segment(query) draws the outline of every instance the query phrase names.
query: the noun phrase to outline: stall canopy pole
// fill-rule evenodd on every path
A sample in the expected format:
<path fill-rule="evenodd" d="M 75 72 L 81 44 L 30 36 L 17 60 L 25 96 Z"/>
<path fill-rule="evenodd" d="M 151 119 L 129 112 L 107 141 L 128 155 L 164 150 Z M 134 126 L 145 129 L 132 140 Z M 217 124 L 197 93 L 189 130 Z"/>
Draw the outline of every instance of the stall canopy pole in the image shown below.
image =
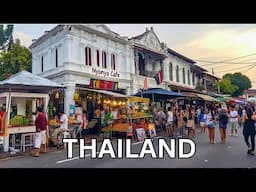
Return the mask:
<path fill-rule="evenodd" d="M 47 117 L 49 116 L 47 115 L 48 113 L 48 108 L 49 100 L 49 96 L 48 94 L 45 98 L 44 105 L 44 111 Z"/>
<path fill-rule="evenodd" d="M 9 126 L 10 116 L 11 100 L 11 89 L 9 89 L 9 94 L 7 98 L 6 96 L 6 104 L 7 120 Z M 9 150 L 9 132 L 7 135 L 7 136 L 4 137 L 4 152 L 8 152 Z M 7 130 L 8 131 L 8 127 Z"/>

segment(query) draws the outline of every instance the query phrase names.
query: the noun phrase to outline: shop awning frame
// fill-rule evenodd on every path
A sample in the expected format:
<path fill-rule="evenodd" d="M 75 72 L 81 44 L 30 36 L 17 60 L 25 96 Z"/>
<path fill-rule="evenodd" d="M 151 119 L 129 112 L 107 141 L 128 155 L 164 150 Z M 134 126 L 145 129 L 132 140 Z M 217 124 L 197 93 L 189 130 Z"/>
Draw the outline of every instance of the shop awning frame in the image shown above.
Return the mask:
<path fill-rule="evenodd" d="M 148 90 L 141 92 L 136 93 L 134 96 L 140 96 L 152 99 L 153 102 L 155 102 L 155 100 L 164 100 L 176 98 L 180 97 L 184 97 L 184 95 L 180 93 L 175 92 L 160 88 L 149 88 Z"/>
<path fill-rule="evenodd" d="M 220 102 L 218 100 L 213 97 L 209 96 L 210 95 L 199 94 L 197 93 L 196 95 L 206 101 L 215 102 Z"/>
<path fill-rule="evenodd" d="M 104 90 L 93 89 L 87 88 L 83 88 L 79 87 L 78 89 L 80 90 L 84 90 L 89 91 L 96 92 L 112 96 L 112 97 L 121 98 L 127 98 L 131 96 L 129 96 L 118 93 L 113 92 Z"/>

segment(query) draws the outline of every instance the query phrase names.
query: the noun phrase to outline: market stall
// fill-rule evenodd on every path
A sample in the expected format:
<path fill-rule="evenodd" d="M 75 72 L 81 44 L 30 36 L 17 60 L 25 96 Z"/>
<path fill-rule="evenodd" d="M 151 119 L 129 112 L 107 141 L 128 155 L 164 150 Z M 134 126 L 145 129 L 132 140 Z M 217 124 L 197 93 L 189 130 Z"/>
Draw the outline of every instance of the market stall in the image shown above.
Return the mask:
<path fill-rule="evenodd" d="M 47 114 L 48 108 L 47 110 L 49 99 L 49 92 L 54 89 L 59 89 L 63 86 L 47 79 L 40 77 L 26 71 L 21 71 L 5 80 L 0 82 L 0 104 L 5 110 L 6 118 L 1 120 L 6 122 L 0 133 L 3 138 L 4 136 L 4 152 L 9 152 L 9 147 L 21 149 L 23 152 L 26 146 L 31 146 L 33 141 L 33 134 L 36 130 L 34 123 L 35 119 L 35 112 L 37 107 L 42 107 Z M 28 139 L 29 143 L 26 143 Z"/>
<path fill-rule="evenodd" d="M 138 140 L 144 140 L 145 137 L 152 137 L 156 136 L 156 135 L 155 127 L 153 121 L 153 117 L 149 109 L 150 99 L 148 98 L 136 97 L 132 97 L 128 99 L 130 108 L 131 110 L 129 114 L 128 113 L 128 118 L 129 122 L 132 126 L 133 135 L 134 134 L 136 134 Z M 151 134 L 154 133 L 155 133 L 155 134 Z"/>
<path fill-rule="evenodd" d="M 128 96 L 119 93 L 106 90 L 94 89 L 83 87 L 77 87 L 74 96 L 75 105 L 72 106 L 74 113 L 69 115 L 76 119 L 81 114 L 82 110 L 86 110 L 88 118 L 88 125 L 85 131 L 87 133 L 103 133 L 107 137 L 111 137 L 113 132 L 113 128 L 117 127 L 113 125 L 120 123 L 123 119 L 127 119 L 127 100 Z"/>
<path fill-rule="evenodd" d="M 125 114 L 114 120 L 111 126 L 110 126 L 103 128 L 103 131 L 106 131 L 110 129 L 113 133 L 113 135 L 126 137 L 129 136 L 133 137 L 134 135 L 139 140 L 143 140 L 147 135 L 153 137 L 153 132 L 154 132 L 152 123 L 152 116 L 149 111 L 149 105 L 150 101 L 148 98 L 134 97 L 129 97 L 128 100 L 128 109 Z"/>

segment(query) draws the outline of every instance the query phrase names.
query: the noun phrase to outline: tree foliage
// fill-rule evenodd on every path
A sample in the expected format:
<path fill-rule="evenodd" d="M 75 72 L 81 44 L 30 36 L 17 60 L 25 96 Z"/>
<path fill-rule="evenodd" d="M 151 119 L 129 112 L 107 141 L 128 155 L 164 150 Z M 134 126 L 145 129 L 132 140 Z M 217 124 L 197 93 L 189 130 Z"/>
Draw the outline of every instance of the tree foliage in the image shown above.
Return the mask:
<path fill-rule="evenodd" d="M 7 78 L 11 75 L 23 70 L 27 70 L 27 71 L 31 72 L 32 68 L 32 56 L 31 51 L 27 48 L 23 46 L 20 45 L 19 41 L 14 42 L 8 51 L 4 51 L 0 53 L 0 80 L 3 80 Z"/>
<path fill-rule="evenodd" d="M 223 78 L 229 78 L 232 84 L 238 87 L 238 89 L 231 95 L 235 97 L 242 95 L 244 90 L 246 90 L 252 87 L 250 79 L 245 75 L 241 74 L 243 73 L 237 72 L 233 74 L 229 74 L 229 73 L 223 76 Z"/>
<path fill-rule="evenodd" d="M 216 86 L 214 87 L 218 87 L 219 85 L 221 93 L 226 94 L 232 95 L 234 92 L 238 90 L 238 86 L 232 84 L 230 79 L 227 77 L 223 78 L 220 82 L 216 83 Z"/>
<path fill-rule="evenodd" d="M 13 44 L 13 31 L 14 25 L 8 24 L 10 25 L 6 25 L 8 26 L 4 29 L 4 25 L 2 24 L 0 24 L 0 49 L 6 48 L 4 47 L 10 48 L 11 44 Z"/>

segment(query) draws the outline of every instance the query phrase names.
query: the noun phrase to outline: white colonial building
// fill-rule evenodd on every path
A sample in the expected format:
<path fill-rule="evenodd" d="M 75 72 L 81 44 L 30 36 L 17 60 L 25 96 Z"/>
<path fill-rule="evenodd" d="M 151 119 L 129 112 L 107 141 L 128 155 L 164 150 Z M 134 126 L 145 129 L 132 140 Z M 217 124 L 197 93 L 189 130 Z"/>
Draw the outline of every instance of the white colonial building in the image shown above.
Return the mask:
<path fill-rule="evenodd" d="M 143 89 L 146 78 L 148 88 L 153 88 L 160 87 L 165 89 L 190 90 L 194 90 L 198 83 L 202 83 L 202 74 L 205 70 L 195 65 L 194 61 L 168 48 L 165 43 L 161 43 L 152 27 L 148 29 L 142 34 L 129 39 L 114 32 L 104 25 L 98 24 L 89 24 L 81 25 L 59 25 L 49 31 L 32 43 L 31 47 L 32 51 L 32 72 L 39 75 L 65 85 L 65 95 L 64 104 L 65 112 L 68 112 L 70 104 L 74 104 L 73 97 L 77 88 L 82 87 L 90 88 L 93 80 L 99 80 L 97 85 L 99 89 L 105 89 L 100 85 L 103 81 L 111 85 L 119 85 L 112 89 L 108 87 L 107 90 L 113 91 L 130 95 L 134 94 Z M 161 69 L 163 72 L 163 83 L 157 84 L 154 77 Z"/>
<path fill-rule="evenodd" d="M 127 39 L 120 36 L 116 33 L 112 32 L 109 28 L 104 25 L 96 25 L 90 24 L 88 25 L 59 25 L 50 31 L 46 32 L 43 36 L 38 39 L 31 44 L 32 54 L 32 73 L 37 74 L 63 84 L 65 85 L 65 112 L 68 113 L 68 106 L 74 103 L 73 97 L 75 90 L 78 86 L 89 86 L 92 79 L 105 80 L 111 82 L 118 82 L 118 90 L 127 92 L 125 94 L 131 94 L 131 75 L 130 77 L 134 59 L 131 43 Z"/>
<path fill-rule="evenodd" d="M 194 90 L 199 82 L 199 79 L 202 78 L 202 74 L 205 70 L 195 65 L 195 61 L 192 60 L 174 51 L 167 47 L 165 43 L 161 43 L 159 39 L 155 33 L 152 27 L 142 34 L 130 39 L 131 43 L 132 41 L 135 58 L 134 67 L 135 71 L 132 69 L 133 82 L 132 87 L 133 93 L 137 93 L 139 89 L 143 88 L 145 76 L 147 78 L 148 84 L 148 88 L 160 87 L 165 89 L 169 89 L 169 87 L 178 89 L 179 90 Z M 163 82 L 158 86 L 154 78 L 154 77 L 161 69 L 163 72 Z"/>

